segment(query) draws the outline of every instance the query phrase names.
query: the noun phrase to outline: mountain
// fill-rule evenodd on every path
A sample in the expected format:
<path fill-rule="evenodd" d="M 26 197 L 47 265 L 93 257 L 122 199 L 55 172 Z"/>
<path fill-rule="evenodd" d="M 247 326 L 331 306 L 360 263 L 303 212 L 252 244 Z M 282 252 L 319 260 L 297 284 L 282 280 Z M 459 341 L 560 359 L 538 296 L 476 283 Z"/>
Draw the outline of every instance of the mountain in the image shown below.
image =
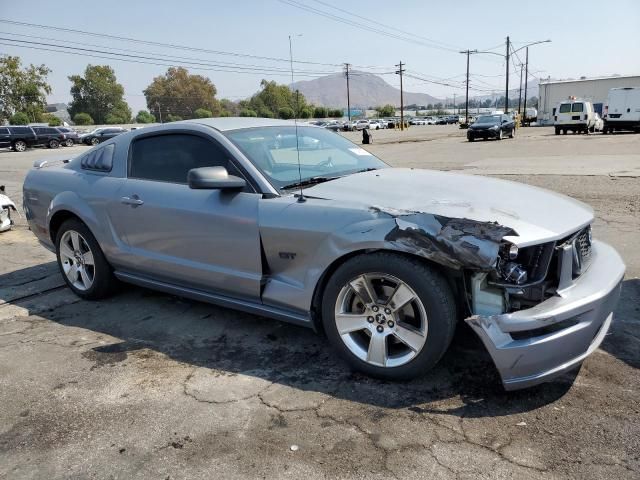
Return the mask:
<path fill-rule="evenodd" d="M 350 77 L 350 100 L 352 108 L 364 108 L 380 106 L 389 104 L 399 107 L 400 101 L 400 90 L 390 85 L 379 76 L 367 72 L 352 71 Z M 307 81 L 300 81 L 293 84 L 293 88 L 299 90 L 309 102 L 318 105 L 337 108 L 346 107 L 347 101 L 346 80 L 344 74 L 334 74 Z M 440 102 L 440 99 L 424 93 L 413 93 L 404 91 L 404 102 L 405 106 L 414 104 L 423 105 Z"/>

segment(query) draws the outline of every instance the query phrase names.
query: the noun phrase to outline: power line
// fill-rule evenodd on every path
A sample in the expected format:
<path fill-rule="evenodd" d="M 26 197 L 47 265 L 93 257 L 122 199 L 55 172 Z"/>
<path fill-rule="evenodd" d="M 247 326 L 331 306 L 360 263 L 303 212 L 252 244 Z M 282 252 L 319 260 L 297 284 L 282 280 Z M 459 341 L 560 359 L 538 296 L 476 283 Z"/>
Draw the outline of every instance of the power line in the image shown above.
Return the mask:
<path fill-rule="evenodd" d="M 429 38 L 414 34 L 380 22 L 373 20 L 357 14 L 353 13 L 320 0 L 313 0 L 315 2 L 357 18 L 364 20 L 370 23 L 378 25 L 385 28 L 399 32 L 403 34 L 417 38 L 443 47 L 449 49 L 459 49 L 456 46 L 442 42 L 437 41 Z"/>
<path fill-rule="evenodd" d="M 205 49 L 196 47 L 145 40 L 128 37 L 112 35 L 67 28 L 10 20 L 10 19 L 0 19 L 0 23 L 8 24 L 18 26 L 58 31 L 69 33 L 110 39 L 113 40 L 123 41 L 169 48 L 190 51 L 195 51 L 219 55 L 250 58 L 272 61 L 289 63 L 289 59 L 234 52 Z M 336 67 L 340 67 L 340 64 L 334 64 L 324 63 L 302 60 L 296 60 L 295 63 Z"/>
<path fill-rule="evenodd" d="M 191 69 L 233 73 L 239 73 L 265 75 L 276 75 L 283 76 L 288 74 L 286 70 L 265 67 L 257 68 L 243 67 L 237 66 L 233 67 L 225 65 L 217 65 L 212 63 L 192 62 L 174 62 L 161 58 L 136 55 L 77 47 L 69 47 L 62 45 L 7 38 L 0 37 L 0 44 L 4 45 L 59 53 L 63 53 L 115 60 L 126 61 L 130 63 L 136 63 L 160 66 L 165 66 L 188 65 Z M 321 74 L 325 74 L 330 72 L 308 72 L 298 74 L 298 76 L 310 77 L 314 78 Z"/>
<path fill-rule="evenodd" d="M 432 48 L 434 48 L 446 51 L 457 51 L 454 49 L 440 46 L 428 43 L 401 35 L 382 30 L 378 28 L 372 27 L 362 23 L 351 20 L 345 18 L 298 2 L 294 0 L 278 0 L 279 2 L 326 18 L 364 30 L 400 40 Z"/>
<path fill-rule="evenodd" d="M 138 50 L 107 46 L 83 42 L 78 42 L 56 38 L 14 33 L 12 32 L 0 32 L 0 34 L 9 35 L 33 39 L 60 42 L 68 44 L 81 45 L 85 47 L 107 48 L 111 50 L 163 57 L 163 60 L 170 61 L 178 60 L 183 63 L 196 63 L 213 66 L 222 66 L 236 68 L 250 68 L 274 70 L 279 72 L 284 71 L 289 71 L 286 69 L 265 65 L 249 64 L 233 62 L 212 61 L 205 59 L 190 57 L 186 57 L 149 52 Z M 304 73 L 327 74 L 335 73 L 332 71 L 324 71 L 296 70 L 296 72 Z M 70 48 L 64 44 L 61 48 Z"/>

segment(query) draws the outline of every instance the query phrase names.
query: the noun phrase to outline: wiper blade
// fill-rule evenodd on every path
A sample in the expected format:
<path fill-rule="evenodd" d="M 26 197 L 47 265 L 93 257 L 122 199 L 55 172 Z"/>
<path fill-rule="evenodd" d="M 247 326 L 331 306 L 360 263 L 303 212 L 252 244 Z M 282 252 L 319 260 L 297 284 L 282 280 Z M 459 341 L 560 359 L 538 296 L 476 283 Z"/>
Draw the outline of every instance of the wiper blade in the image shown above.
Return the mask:
<path fill-rule="evenodd" d="M 376 167 L 369 167 L 364 169 L 358 170 L 352 173 L 360 173 L 372 171 L 380 169 Z"/>
<path fill-rule="evenodd" d="M 281 190 L 283 190 L 313 185 L 340 178 L 339 176 L 328 177 L 324 176 L 314 176 L 299 182 L 294 183 L 281 187 Z"/>

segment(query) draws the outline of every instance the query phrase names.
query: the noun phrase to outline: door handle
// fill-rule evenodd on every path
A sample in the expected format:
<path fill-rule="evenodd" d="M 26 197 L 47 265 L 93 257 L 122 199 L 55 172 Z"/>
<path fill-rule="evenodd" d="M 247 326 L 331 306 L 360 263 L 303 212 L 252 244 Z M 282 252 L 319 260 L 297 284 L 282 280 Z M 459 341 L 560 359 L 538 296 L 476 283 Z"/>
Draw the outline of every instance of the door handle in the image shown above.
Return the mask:
<path fill-rule="evenodd" d="M 144 204 L 144 201 L 140 199 L 137 195 L 136 196 L 135 194 L 130 197 L 125 196 L 121 197 L 121 203 L 122 203 L 126 205 L 131 205 L 132 207 L 136 207 Z"/>

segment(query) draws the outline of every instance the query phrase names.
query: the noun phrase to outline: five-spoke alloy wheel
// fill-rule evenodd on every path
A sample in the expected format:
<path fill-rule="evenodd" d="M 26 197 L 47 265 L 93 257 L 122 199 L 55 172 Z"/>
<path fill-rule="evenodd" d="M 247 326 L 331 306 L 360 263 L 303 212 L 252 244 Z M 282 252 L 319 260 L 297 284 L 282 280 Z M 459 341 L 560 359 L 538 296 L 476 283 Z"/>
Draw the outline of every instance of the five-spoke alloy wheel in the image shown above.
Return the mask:
<path fill-rule="evenodd" d="M 365 362 L 382 367 L 400 366 L 408 362 L 418 354 L 424 346 L 427 337 L 428 325 L 425 308 L 418 296 L 405 282 L 391 275 L 380 273 L 360 274 L 341 289 L 336 302 L 335 311 L 335 322 L 342 341 L 353 354 Z"/>
<path fill-rule="evenodd" d="M 93 254 L 85 239 L 77 232 L 73 230 L 67 230 L 62 236 L 59 246 L 60 261 L 63 271 L 66 276 L 68 281 L 78 290 L 83 291 L 90 289 L 93 283 L 95 274 L 95 266 Z"/>
<path fill-rule="evenodd" d="M 63 223 L 58 230 L 56 236 L 56 249 L 59 267 L 65 281 L 70 288 L 80 297 L 86 299 L 98 299 L 106 297 L 112 293 L 117 283 L 112 273 L 111 267 L 106 260 L 98 243 L 93 235 L 86 225 L 75 218 L 71 218 Z"/>
<path fill-rule="evenodd" d="M 324 329 L 329 340 L 354 369 L 362 371 L 366 374 L 393 380 L 411 378 L 425 373 L 436 364 L 448 347 L 453 335 L 456 319 L 456 309 L 453 295 L 445 277 L 422 259 L 392 252 L 377 252 L 357 256 L 347 260 L 335 271 L 328 281 L 322 300 L 322 317 Z"/>

